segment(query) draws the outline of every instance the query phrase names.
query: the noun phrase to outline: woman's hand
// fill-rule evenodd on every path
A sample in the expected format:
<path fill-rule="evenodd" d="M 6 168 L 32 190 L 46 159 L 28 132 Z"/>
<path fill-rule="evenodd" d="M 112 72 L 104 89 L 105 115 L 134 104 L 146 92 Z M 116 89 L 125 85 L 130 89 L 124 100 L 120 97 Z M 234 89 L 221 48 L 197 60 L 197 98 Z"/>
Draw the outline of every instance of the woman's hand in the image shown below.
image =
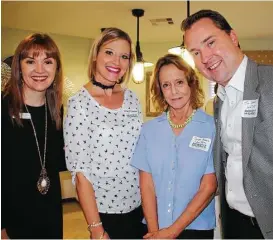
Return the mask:
<path fill-rule="evenodd" d="M 1 230 L 1 239 L 9 239 L 9 237 L 7 233 L 5 228 Z"/>
<path fill-rule="evenodd" d="M 90 235 L 90 239 L 110 239 L 108 234 L 104 229 L 102 226 L 100 227 L 99 227 L 92 229 L 92 231 Z"/>
<path fill-rule="evenodd" d="M 159 231 L 147 233 L 143 238 L 146 239 L 174 239 L 178 236 L 177 235 L 171 228 L 164 228 L 160 230 Z"/>
<path fill-rule="evenodd" d="M 110 239 L 110 238 L 107 232 L 106 231 L 101 239 Z"/>

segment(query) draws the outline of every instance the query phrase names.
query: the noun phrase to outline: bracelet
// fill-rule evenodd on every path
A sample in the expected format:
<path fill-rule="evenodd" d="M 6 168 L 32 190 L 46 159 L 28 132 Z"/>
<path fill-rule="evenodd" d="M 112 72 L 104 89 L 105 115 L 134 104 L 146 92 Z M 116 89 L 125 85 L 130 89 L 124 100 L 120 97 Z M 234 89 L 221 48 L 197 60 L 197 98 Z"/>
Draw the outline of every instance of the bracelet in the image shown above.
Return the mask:
<path fill-rule="evenodd" d="M 91 228 L 94 228 L 99 226 L 102 225 L 102 222 L 96 222 L 98 223 L 94 222 L 93 223 L 88 225 L 87 229 L 90 233 L 91 232 Z"/>

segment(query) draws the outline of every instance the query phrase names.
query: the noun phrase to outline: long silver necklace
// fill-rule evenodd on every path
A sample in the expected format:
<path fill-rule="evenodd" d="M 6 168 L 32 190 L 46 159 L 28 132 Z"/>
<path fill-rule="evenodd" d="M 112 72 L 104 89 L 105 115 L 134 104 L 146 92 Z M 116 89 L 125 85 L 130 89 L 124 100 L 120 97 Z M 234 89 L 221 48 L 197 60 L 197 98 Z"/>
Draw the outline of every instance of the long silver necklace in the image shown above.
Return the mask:
<path fill-rule="evenodd" d="M 40 193 L 43 195 L 47 194 L 48 191 L 50 186 L 50 181 L 47 175 L 47 172 L 45 166 L 46 160 L 46 156 L 47 138 L 47 104 L 45 99 L 45 133 L 44 150 L 43 161 L 42 159 L 40 150 L 37 136 L 35 128 L 33 123 L 32 118 L 30 118 L 31 126 L 32 124 L 33 131 L 35 138 L 38 152 L 42 170 L 41 168 L 40 176 L 37 182 L 37 187 Z M 30 113 L 25 103 L 25 107 L 28 113 L 30 114 Z"/>

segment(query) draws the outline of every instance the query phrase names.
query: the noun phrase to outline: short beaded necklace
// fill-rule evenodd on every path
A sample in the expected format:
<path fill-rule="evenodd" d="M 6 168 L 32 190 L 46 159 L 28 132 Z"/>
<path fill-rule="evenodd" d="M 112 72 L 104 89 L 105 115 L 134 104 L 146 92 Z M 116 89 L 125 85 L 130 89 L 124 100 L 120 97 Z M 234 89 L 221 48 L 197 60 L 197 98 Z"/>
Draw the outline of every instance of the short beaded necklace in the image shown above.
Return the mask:
<path fill-rule="evenodd" d="M 168 109 L 167 114 L 167 118 L 169 123 L 171 127 L 176 129 L 180 128 L 184 128 L 192 119 L 196 111 L 197 110 L 193 110 L 192 114 L 188 117 L 184 123 L 180 124 L 176 124 L 171 121 L 170 115 L 170 111 Z"/>

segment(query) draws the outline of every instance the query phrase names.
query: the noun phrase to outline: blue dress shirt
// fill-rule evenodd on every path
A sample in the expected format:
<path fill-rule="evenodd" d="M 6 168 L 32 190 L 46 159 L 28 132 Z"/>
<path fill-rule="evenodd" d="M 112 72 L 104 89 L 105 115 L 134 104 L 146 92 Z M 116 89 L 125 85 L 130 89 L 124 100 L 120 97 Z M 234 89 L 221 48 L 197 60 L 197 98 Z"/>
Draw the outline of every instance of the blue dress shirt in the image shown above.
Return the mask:
<path fill-rule="evenodd" d="M 176 221 L 199 190 L 201 179 L 205 174 L 214 173 L 212 145 L 215 137 L 215 127 L 213 118 L 200 109 L 198 109 L 190 122 L 178 136 L 174 134 L 169 124 L 165 113 L 158 117 L 143 124 L 140 137 L 138 141 L 132 161 L 132 165 L 138 169 L 152 174 L 157 201 L 158 221 L 160 228 L 168 227 Z M 213 198 L 211 202 L 202 212 L 186 229 L 203 230 L 209 230 L 215 228 L 215 202 Z M 200 147 L 200 141 L 195 141 L 196 137 L 200 140 L 204 140 L 206 147 Z"/>

